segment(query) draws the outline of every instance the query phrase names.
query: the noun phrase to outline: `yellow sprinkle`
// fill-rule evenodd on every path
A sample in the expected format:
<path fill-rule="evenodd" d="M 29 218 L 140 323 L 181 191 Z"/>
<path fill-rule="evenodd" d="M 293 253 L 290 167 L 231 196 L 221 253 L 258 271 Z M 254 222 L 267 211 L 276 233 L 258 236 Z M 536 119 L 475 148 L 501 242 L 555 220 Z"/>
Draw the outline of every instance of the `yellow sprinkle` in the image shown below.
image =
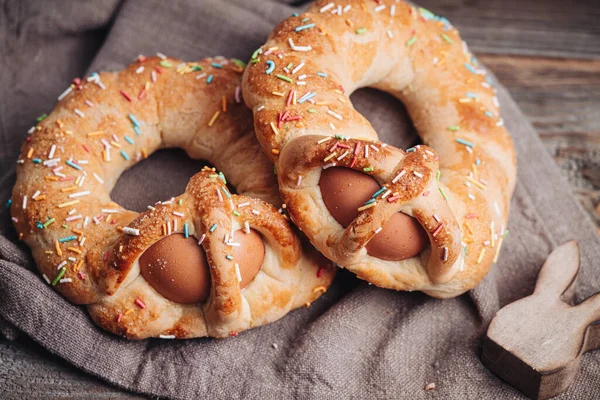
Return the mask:
<path fill-rule="evenodd" d="M 297 101 L 297 98 L 296 91 L 293 92 L 292 104 L 295 105 L 296 105 Z"/>
<path fill-rule="evenodd" d="M 70 186 L 72 187 L 63 188 L 62 187 L 61 192 L 71 192 L 79 188 L 76 186 Z"/>
<path fill-rule="evenodd" d="M 100 131 L 96 131 L 88 133 L 87 136 L 90 137 L 102 135 L 104 134 L 104 131 L 102 130 L 98 130 Z"/>
<path fill-rule="evenodd" d="M 331 102 L 323 101 L 318 101 L 320 102 L 316 102 L 315 104 L 320 106 L 323 105 L 329 105 L 330 103 Z"/>
<path fill-rule="evenodd" d="M 56 252 L 58 256 L 62 256 L 62 251 L 60 247 L 60 244 L 56 238 L 55 242 L 55 246 Z"/>
<path fill-rule="evenodd" d="M 112 141 L 109 143 L 115 147 L 120 148 L 122 147 L 118 142 Z"/>
<path fill-rule="evenodd" d="M 46 249 L 45 254 L 54 254 L 54 252 L 50 250 L 47 250 Z"/>
<path fill-rule="evenodd" d="M 343 103 L 346 103 L 346 100 L 344 98 L 340 97 L 339 96 L 338 100 Z"/>
<path fill-rule="evenodd" d="M 278 155 L 280 152 L 278 149 L 273 149 L 271 150 L 272 154 Z"/>
<path fill-rule="evenodd" d="M 165 236 L 166 234 L 166 230 L 167 232 L 166 227 L 166 226 L 163 222 L 162 229 L 162 235 Z"/>
<path fill-rule="evenodd" d="M 65 134 L 70 135 L 74 134 L 73 133 L 73 131 L 72 130 L 69 130 L 65 131 Z"/>
<path fill-rule="evenodd" d="M 58 181 L 59 179 L 58 177 L 54 176 L 45 176 L 45 178 L 43 179 L 50 181 Z"/>
<path fill-rule="evenodd" d="M 270 125 L 276 135 L 279 135 L 279 132 L 274 122 L 271 122 Z"/>
<path fill-rule="evenodd" d="M 148 80 L 145 84 L 145 89 L 147 92 L 150 88 L 150 83 Z"/>
<path fill-rule="evenodd" d="M 62 208 L 67 207 L 72 205 L 77 204 L 81 201 L 77 200 L 74 200 L 72 201 L 71 201 L 64 203 L 58 205 L 58 208 Z"/>
<path fill-rule="evenodd" d="M 34 148 L 32 147 L 31 147 L 28 152 L 27 155 L 27 159 L 31 159 L 32 156 L 34 152 Z"/>
<path fill-rule="evenodd" d="M 469 223 L 467 222 L 464 223 L 465 226 L 468 230 L 471 235 L 473 234 L 473 230 Z"/>
<path fill-rule="evenodd" d="M 501 236 L 498 242 L 498 244 L 495 256 L 493 261 L 494 263 L 497 262 L 504 237 L 502 236 Z"/>
<path fill-rule="evenodd" d="M 208 124 L 209 127 L 212 127 L 215 122 L 220 114 L 220 111 L 216 111 L 210 120 Z"/>
<path fill-rule="evenodd" d="M 110 222 L 112 219 L 112 214 L 108 214 L 107 218 L 106 219 L 106 223 L 110 223 Z"/>
<path fill-rule="evenodd" d="M 472 164 L 473 175 L 476 179 L 478 176 L 478 170 L 476 164 Z"/>
<path fill-rule="evenodd" d="M 484 248 L 482 248 L 478 258 L 477 260 L 477 264 L 480 264 L 482 262 L 485 252 L 486 249 Z"/>
<path fill-rule="evenodd" d="M 358 208 L 358 210 L 359 212 L 376 206 L 376 205 L 375 201 L 374 203 L 371 203 Z"/>
<path fill-rule="evenodd" d="M 334 92 L 339 93 L 337 94 L 343 95 L 344 94 L 341 90 L 337 89 L 335 89 Z"/>
<path fill-rule="evenodd" d="M 78 254 L 81 254 L 82 252 L 81 250 L 74 247 L 68 247 L 67 250 L 74 252 Z"/>
<path fill-rule="evenodd" d="M 460 104 L 461 103 L 469 103 L 474 99 L 468 98 L 462 98 L 458 100 Z"/>
<path fill-rule="evenodd" d="M 483 190 L 485 189 L 485 186 L 479 182 L 470 177 L 467 176 L 466 179 L 470 182 L 474 184 Z"/>
<path fill-rule="evenodd" d="M 223 112 L 227 112 L 227 102 L 226 97 L 224 94 L 222 97 L 222 110 Z"/>
<path fill-rule="evenodd" d="M 134 313 L 134 310 L 130 308 L 131 309 L 129 309 L 123 314 L 126 316 L 132 313 L 133 311 Z"/>
<path fill-rule="evenodd" d="M 283 97 L 284 95 L 284 93 L 278 92 L 273 91 L 272 94 L 278 96 Z"/>
<path fill-rule="evenodd" d="M 21 241 L 23 239 L 24 235 L 22 232 L 20 233 L 19 234 L 19 241 Z"/>
<path fill-rule="evenodd" d="M 324 162 L 326 162 L 332 159 L 332 158 L 337 156 L 337 154 L 338 153 L 334 152 L 332 153 L 328 156 L 325 159 L 324 157 Z"/>
<path fill-rule="evenodd" d="M 142 148 L 141 153 L 143 158 L 145 159 L 149 156 L 148 155 L 146 148 Z"/>
<path fill-rule="evenodd" d="M 318 291 L 325 292 L 327 290 L 325 286 L 319 286 L 313 289 L 313 293 L 320 292 Z"/>

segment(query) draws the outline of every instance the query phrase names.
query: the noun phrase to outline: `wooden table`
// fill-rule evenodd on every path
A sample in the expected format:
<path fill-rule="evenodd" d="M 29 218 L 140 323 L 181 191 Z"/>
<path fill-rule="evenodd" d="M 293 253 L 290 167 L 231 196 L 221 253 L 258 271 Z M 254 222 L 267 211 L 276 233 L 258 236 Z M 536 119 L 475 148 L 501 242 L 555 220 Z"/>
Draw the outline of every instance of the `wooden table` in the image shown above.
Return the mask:
<path fill-rule="evenodd" d="M 600 24 L 600 2 L 585 1 L 561 2 L 550 0 L 418 0 L 422 6 L 448 18 L 458 27 L 478 58 L 490 68 L 507 88 L 539 133 L 548 150 L 560 167 L 583 207 L 594 218 L 600 234 Z M 46 397 L 101 398 L 138 398 L 82 373 L 46 351 L 27 338 L 20 338 L 13 343 L 0 338 L 0 389 L 14 394 L 14 398 Z"/>

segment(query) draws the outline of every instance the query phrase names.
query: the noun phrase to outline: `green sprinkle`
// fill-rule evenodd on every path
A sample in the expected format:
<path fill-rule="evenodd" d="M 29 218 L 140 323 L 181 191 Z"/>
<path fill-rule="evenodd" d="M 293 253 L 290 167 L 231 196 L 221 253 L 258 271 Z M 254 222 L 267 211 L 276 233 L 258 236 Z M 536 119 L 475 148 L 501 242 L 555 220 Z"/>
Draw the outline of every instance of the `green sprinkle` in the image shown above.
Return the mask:
<path fill-rule="evenodd" d="M 373 198 L 364 203 L 364 205 L 368 205 L 373 203 L 377 200 Z"/>
<path fill-rule="evenodd" d="M 216 223 L 212 225 L 209 230 L 211 233 L 215 231 L 214 230 L 217 228 L 217 224 Z"/>
<path fill-rule="evenodd" d="M 440 180 L 441 172 L 439 169 L 436 173 L 436 180 L 438 181 Z"/>
<path fill-rule="evenodd" d="M 192 71 L 202 71 L 203 69 L 203 67 L 199 65 L 195 65 L 192 67 Z"/>
<path fill-rule="evenodd" d="M 456 131 L 460 130 L 460 127 L 456 125 L 452 126 L 449 126 L 447 129 L 450 131 Z"/>
<path fill-rule="evenodd" d="M 41 122 L 43 120 L 47 117 L 47 114 L 45 113 L 40 116 L 36 118 L 37 123 L 38 122 Z"/>
<path fill-rule="evenodd" d="M 160 65 L 166 68 L 168 68 L 172 67 L 172 64 L 169 62 L 165 60 L 164 60 L 160 62 Z"/>
<path fill-rule="evenodd" d="M 245 68 L 246 67 L 246 63 L 238 59 L 232 59 L 232 62 L 236 65 L 241 68 Z"/>
<path fill-rule="evenodd" d="M 306 110 L 310 113 L 317 113 L 317 110 L 315 109 L 311 109 L 313 108 Z"/>
<path fill-rule="evenodd" d="M 219 172 L 218 176 L 222 181 L 225 184 L 227 184 L 227 180 L 225 176 L 222 172 Z"/>
<path fill-rule="evenodd" d="M 321 72 L 317 72 L 317 75 L 324 78 L 326 78 L 329 76 L 325 73 Z"/>
<path fill-rule="evenodd" d="M 307 17 L 304 18 L 300 21 L 303 23 L 308 21 L 310 19 Z"/>
<path fill-rule="evenodd" d="M 133 145 L 134 143 L 133 138 L 132 140 L 129 136 L 125 135 L 124 138 L 128 143 Z"/>
<path fill-rule="evenodd" d="M 457 137 L 456 142 L 472 148 L 476 146 L 473 143 L 463 139 Z"/>
<path fill-rule="evenodd" d="M 259 61 L 260 63 L 260 58 L 253 58 L 252 60 L 251 58 L 251 63 L 254 64 L 258 63 Z"/>
<path fill-rule="evenodd" d="M 233 216 L 234 215 L 238 217 L 241 215 L 238 211 L 234 210 L 233 212 Z"/>
<path fill-rule="evenodd" d="M 509 230 L 507 229 L 506 228 L 503 234 L 503 238 L 506 238 L 509 234 Z"/>
<path fill-rule="evenodd" d="M 233 257 L 230 255 L 226 255 L 225 258 L 229 260 L 233 260 Z"/>
<path fill-rule="evenodd" d="M 55 222 L 55 218 L 51 218 L 47 220 L 43 225 L 44 228 L 46 228 L 50 225 Z"/>
<path fill-rule="evenodd" d="M 217 178 L 220 176 L 217 174 L 209 174 L 209 178 Z"/>
<path fill-rule="evenodd" d="M 374 167 L 372 166 L 371 166 L 364 168 L 363 171 L 366 172 L 370 172 L 374 171 Z"/>
<path fill-rule="evenodd" d="M 419 8 L 419 12 L 427 19 L 431 19 L 435 18 L 435 14 L 434 14 L 430 11 L 424 8 L 420 7 Z"/>
<path fill-rule="evenodd" d="M 254 52 L 251 57 L 252 60 L 257 59 L 258 55 L 262 53 L 262 47 L 254 51 Z"/>
<path fill-rule="evenodd" d="M 286 76 L 279 74 L 277 74 L 276 77 L 289 83 L 293 83 L 293 80 L 290 78 Z"/>
<path fill-rule="evenodd" d="M 70 236 L 58 239 L 59 242 L 62 243 L 75 240 L 77 239 L 77 236 L 73 235 L 71 236 Z"/>
<path fill-rule="evenodd" d="M 356 30 L 356 34 L 362 34 L 366 32 L 367 30 L 367 28 L 360 28 Z"/>
<path fill-rule="evenodd" d="M 408 47 L 410 47 L 417 41 L 417 37 L 415 36 L 414 36 L 413 37 L 409 39 L 406 43 L 407 48 Z"/>
<path fill-rule="evenodd" d="M 183 204 L 183 200 L 181 199 L 178 200 L 178 205 L 182 205 Z"/>
<path fill-rule="evenodd" d="M 60 226 L 64 229 L 67 229 L 69 227 L 65 224 L 64 224 Z"/>
<path fill-rule="evenodd" d="M 287 69 L 291 69 L 293 65 L 293 64 L 291 61 L 286 67 Z"/>
<path fill-rule="evenodd" d="M 439 190 L 442 195 L 446 201 L 448 200 L 447 196 L 442 188 L 439 188 Z"/>
<path fill-rule="evenodd" d="M 185 238 L 188 238 L 189 236 L 189 229 L 188 224 L 186 221 L 184 224 L 184 234 Z"/>
<path fill-rule="evenodd" d="M 120 153 L 125 160 L 129 161 L 130 159 L 130 158 L 127 153 L 123 150 L 121 150 Z"/>
<path fill-rule="evenodd" d="M 59 272 L 52 282 L 51 285 L 54 286 L 57 284 L 64 275 L 66 271 L 66 267 L 63 267 Z"/>
<path fill-rule="evenodd" d="M 454 43 L 452 39 L 447 35 L 443 33 L 441 35 L 442 39 L 444 39 L 447 43 L 452 44 Z"/>
<path fill-rule="evenodd" d="M 408 153 L 414 152 L 417 150 L 413 147 L 410 148 L 405 151 Z"/>

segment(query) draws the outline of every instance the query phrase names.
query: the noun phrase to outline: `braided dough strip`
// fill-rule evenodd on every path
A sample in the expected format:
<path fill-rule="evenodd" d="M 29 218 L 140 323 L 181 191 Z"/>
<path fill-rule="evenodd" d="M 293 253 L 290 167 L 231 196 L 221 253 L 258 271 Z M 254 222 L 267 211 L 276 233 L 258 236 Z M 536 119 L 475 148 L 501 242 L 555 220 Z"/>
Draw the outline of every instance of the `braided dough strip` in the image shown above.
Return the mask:
<path fill-rule="evenodd" d="M 243 63 L 217 58 L 195 63 L 184 63 L 175 59 L 142 58 L 121 72 L 94 74 L 82 82 L 77 80 L 60 98 L 56 109 L 38 124 L 23 146 L 17 170 L 17 182 L 13 190 L 11 211 L 16 229 L 31 249 L 38 268 L 48 282 L 71 302 L 88 305 L 91 316 L 101 327 L 130 338 L 141 338 L 164 335 L 183 338 L 209 335 L 219 337 L 278 319 L 291 309 L 312 301 L 330 284 L 333 274 L 315 254 L 302 250 L 298 239 L 282 216 L 272 207 L 253 197 L 279 204 L 271 167 L 254 140 L 250 112 L 243 106 L 239 86 Z M 216 171 L 204 171 L 192 178 L 184 194 L 139 215 L 111 201 L 110 192 L 122 172 L 156 150 L 165 147 L 181 147 L 193 158 L 210 160 L 215 166 L 228 172 L 228 177 L 239 192 L 252 197 L 231 195 L 231 202 L 215 203 L 216 190 L 229 194 Z M 140 274 L 138 257 L 165 234 L 182 233 L 185 227 L 190 235 L 205 234 L 207 238 L 203 246 L 211 263 L 211 295 L 204 305 L 183 305 L 164 299 Z M 215 254 L 230 254 L 232 248 L 210 238 L 246 222 L 262 234 L 266 253 L 260 272 L 248 286 L 240 290 L 233 262 Z M 206 228 L 206 218 L 220 220 L 220 227 L 213 232 Z M 260 217 L 238 208 L 239 204 L 249 203 Z"/>
<path fill-rule="evenodd" d="M 254 113 L 256 134 L 265 152 L 277 166 L 280 192 L 293 220 L 324 255 L 366 280 L 379 286 L 401 290 L 420 290 L 437 297 L 452 297 L 471 289 L 483 278 L 498 255 L 505 232 L 510 200 L 516 182 L 516 158 L 511 139 L 504 127 L 494 89 L 457 32 L 446 19 L 401 1 L 366 2 L 353 0 L 317 1 L 304 14 L 291 17 L 279 24 L 262 47 L 254 55 L 244 75 L 243 88 L 245 101 Z M 377 135 L 368 121 L 353 108 L 349 95 L 358 88 L 370 86 L 390 93 L 404 103 L 423 141 L 434 149 L 419 145 L 411 156 L 377 141 Z M 375 206 L 363 210 L 346 230 L 333 218 L 324 204 L 318 184 L 322 169 L 333 165 L 349 167 L 367 173 L 394 194 L 386 199 L 378 198 Z M 387 219 L 399 211 L 416 218 L 428 234 L 432 245 L 419 255 L 402 261 L 387 261 L 368 255 L 365 246 Z M 343 148 L 356 149 L 360 144 L 365 151 L 346 153 Z"/>

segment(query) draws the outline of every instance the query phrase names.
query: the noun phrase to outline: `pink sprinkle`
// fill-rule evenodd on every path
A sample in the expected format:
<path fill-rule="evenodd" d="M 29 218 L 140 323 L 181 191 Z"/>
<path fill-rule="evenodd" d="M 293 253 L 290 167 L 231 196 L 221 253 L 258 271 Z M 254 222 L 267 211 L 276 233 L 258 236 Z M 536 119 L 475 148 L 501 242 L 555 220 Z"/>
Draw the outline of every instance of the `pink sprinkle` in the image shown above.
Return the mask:
<path fill-rule="evenodd" d="M 338 142 L 338 147 L 346 149 L 350 149 L 350 146 L 345 144 L 339 143 Z"/>
<path fill-rule="evenodd" d="M 85 276 L 80 270 L 77 275 L 78 275 L 78 276 L 81 280 L 85 280 Z"/>
<path fill-rule="evenodd" d="M 400 197 L 398 194 L 397 196 L 393 196 L 389 198 L 388 197 L 388 202 L 391 203 L 400 198 Z"/>
<path fill-rule="evenodd" d="M 467 214 L 465 217 L 465 218 L 470 219 L 475 218 L 478 216 L 474 213 L 469 213 L 471 214 Z"/>
<path fill-rule="evenodd" d="M 290 90 L 289 93 L 286 103 L 286 107 L 289 107 L 291 104 L 293 97 L 294 90 Z"/>
<path fill-rule="evenodd" d="M 67 181 L 74 180 L 75 178 L 75 176 L 70 176 L 68 177 L 60 178 L 59 181 Z"/>
<path fill-rule="evenodd" d="M 82 144 L 82 146 L 86 152 L 90 153 L 90 149 L 84 144 Z"/>
<path fill-rule="evenodd" d="M 106 251 L 103 258 L 103 261 L 106 261 L 108 258 L 110 251 Z"/>
<path fill-rule="evenodd" d="M 427 191 L 423 193 L 423 196 L 428 196 L 430 193 L 430 191 Z"/>
<path fill-rule="evenodd" d="M 360 151 L 360 143 L 357 143 L 356 146 L 354 153 L 354 155 L 358 155 Z"/>
<path fill-rule="evenodd" d="M 146 92 L 145 88 L 142 88 L 142 89 L 139 94 L 138 97 L 139 100 L 142 100 L 145 96 Z"/>
<path fill-rule="evenodd" d="M 122 319 L 123 314 L 120 312 L 119 313 L 117 317 L 117 323 L 120 323 Z"/>
<path fill-rule="evenodd" d="M 237 86 L 235 92 L 235 100 L 237 104 L 239 104 L 241 103 L 241 99 L 240 94 L 241 94 L 241 90 L 240 86 Z"/>
<path fill-rule="evenodd" d="M 329 150 L 330 153 L 334 151 L 338 146 L 338 145 L 337 141 Z"/>
<path fill-rule="evenodd" d="M 134 303 L 140 307 L 140 308 L 145 309 L 146 307 L 145 303 L 139 298 L 136 298 L 134 302 L 136 302 Z"/>
<path fill-rule="evenodd" d="M 442 229 L 444 225 L 443 221 L 435 230 L 432 234 L 433 237 L 435 237 Z"/>

